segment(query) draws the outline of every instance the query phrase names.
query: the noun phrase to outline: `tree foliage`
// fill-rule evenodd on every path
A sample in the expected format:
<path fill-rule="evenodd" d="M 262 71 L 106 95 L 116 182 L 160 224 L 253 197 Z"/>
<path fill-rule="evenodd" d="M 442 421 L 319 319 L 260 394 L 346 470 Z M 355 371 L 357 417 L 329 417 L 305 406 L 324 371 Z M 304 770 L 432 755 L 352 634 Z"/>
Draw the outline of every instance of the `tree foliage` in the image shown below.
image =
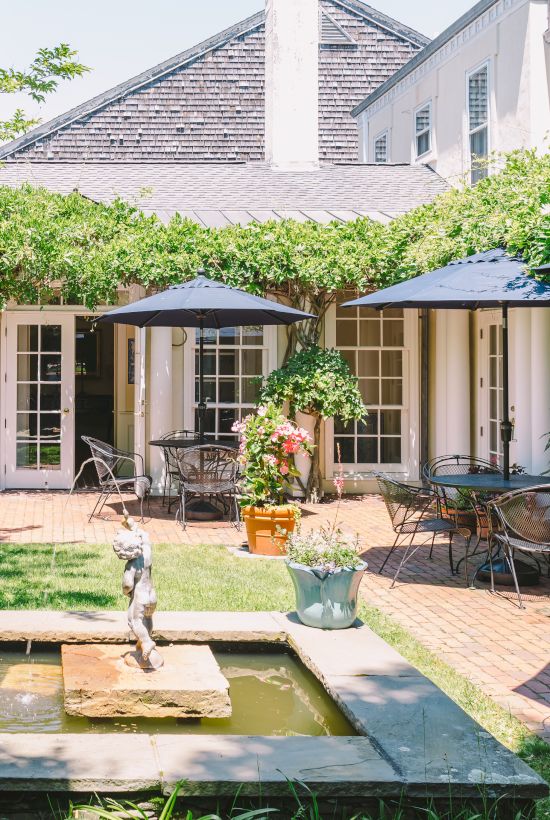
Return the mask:
<path fill-rule="evenodd" d="M 363 218 L 353 222 L 324 225 L 288 220 L 209 230 L 177 215 L 165 226 L 155 216 L 145 217 L 136 206 L 118 200 L 110 204 L 96 203 L 76 193 L 62 195 L 26 186 L 16 189 L 0 185 L 0 304 L 11 298 L 23 303 L 47 301 L 58 282 L 64 299 L 91 307 L 114 300 L 118 285 L 138 284 L 150 289 L 189 279 L 201 265 L 212 275 L 257 294 L 272 292 L 299 308 L 308 307 L 321 318 L 339 290 L 346 289 L 362 292 L 378 289 L 447 263 L 454 258 L 500 246 L 522 254 L 528 266 L 550 261 L 550 153 L 539 157 L 533 151 L 516 151 L 504 158 L 502 170 L 479 182 L 474 188 L 454 189 L 437 197 L 433 203 L 416 208 L 385 225 Z M 303 346 L 319 342 L 320 321 L 297 325 L 288 352 L 293 353 L 296 340 Z"/>
<path fill-rule="evenodd" d="M 90 70 L 88 67 L 76 61 L 77 54 L 66 42 L 52 48 L 41 48 L 28 69 L 23 71 L 12 68 L 0 68 L 0 94 L 25 93 L 38 103 L 44 102 L 46 95 L 54 92 L 57 88 L 60 80 L 69 80 L 81 75 Z M 18 108 L 9 120 L 0 121 L 0 142 L 15 138 L 39 123 L 39 120 L 27 118 L 23 111 Z"/>
<path fill-rule="evenodd" d="M 271 372 L 265 381 L 260 396 L 260 403 L 273 403 L 280 407 L 287 401 L 292 416 L 299 412 L 311 415 L 315 418 L 313 460 L 305 492 L 308 499 L 320 490 L 322 478 L 319 459 L 321 420 L 337 416 L 346 421 L 366 418 L 367 412 L 358 385 L 358 378 L 352 375 L 347 362 L 337 350 L 321 348 L 313 345 L 295 352 L 282 367 Z"/>

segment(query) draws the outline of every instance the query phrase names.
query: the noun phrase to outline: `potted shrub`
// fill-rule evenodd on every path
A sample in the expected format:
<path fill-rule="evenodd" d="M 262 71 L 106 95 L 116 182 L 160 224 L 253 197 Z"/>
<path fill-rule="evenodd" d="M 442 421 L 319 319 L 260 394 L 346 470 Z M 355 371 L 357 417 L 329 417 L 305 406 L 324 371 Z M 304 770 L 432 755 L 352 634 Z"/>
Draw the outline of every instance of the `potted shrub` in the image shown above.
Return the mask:
<path fill-rule="evenodd" d="M 240 481 L 242 513 L 246 528 L 249 549 L 253 554 L 280 555 L 284 552 L 287 537 L 294 529 L 299 510 L 296 504 L 284 504 L 285 492 L 290 489 L 290 481 L 297 471 L 291 462 L 291 456 L 300 451 L 313 452 L 308 432 L 289 421 L 274 405 L 259 406 L 256 414 L 251 414 L 233 426 L 233 431 L 240 433 L 239 460 L 242 468 Z"/>
<path fill-rule="evenodd" d="M 287 541 L 287 566 L 295 588 L 297 614 L 302 623 L 308 626 L 329 629 L 340 629 L 350 627 L 356 619 L 359 586 L 367 565 L 358 554 L 358 538 L 354 540 L 343 534 L 341 530 L 333 527 L 303 534 L 299 531 L 290 535 Z"/>

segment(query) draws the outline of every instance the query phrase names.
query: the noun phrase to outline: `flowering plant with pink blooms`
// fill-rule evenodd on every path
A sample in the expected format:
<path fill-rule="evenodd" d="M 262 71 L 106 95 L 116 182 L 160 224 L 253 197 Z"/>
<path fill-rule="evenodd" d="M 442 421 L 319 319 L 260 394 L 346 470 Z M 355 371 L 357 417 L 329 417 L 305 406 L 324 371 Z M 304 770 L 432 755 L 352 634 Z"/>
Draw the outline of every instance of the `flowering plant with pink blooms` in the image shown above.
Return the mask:
<path fill-rule="evenodd" d="M 293 476 L 298 475 L 291 456 L 301 451 L 311 454 L 313 449 L 309 433 L 285 417 L 275 405 L 259 406 L 256 412 L 235 423 L 232 429 L 240 435 L 239 452 L 239 462 L 241 466 L 241 489 L 243 506 L 252 505 L 258 507 L 283 504 L 285 492 L 290 488 L 290 482 Z"/>

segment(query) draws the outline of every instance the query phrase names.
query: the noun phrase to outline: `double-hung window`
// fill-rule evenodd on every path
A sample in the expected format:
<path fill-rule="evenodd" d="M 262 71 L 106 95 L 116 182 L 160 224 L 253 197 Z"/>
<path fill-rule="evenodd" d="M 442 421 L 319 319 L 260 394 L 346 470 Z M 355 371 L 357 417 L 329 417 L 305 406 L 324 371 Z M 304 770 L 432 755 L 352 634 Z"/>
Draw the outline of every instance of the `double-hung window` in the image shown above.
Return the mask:
<path fill-rule="evenodd" d="M 431 150 L 431 103 L 427 103 L 415 111 L 415 155 L 417 159 Z"/>
<path fill-rule="evenodd" d="M 472 185 L 488 175 L 487 162 L 489 150 L 489 67 L 487 63 L 468 75 L 467 93 L 468 97 L 468 131 L 471 168 L 470 172 Z"/>
<path fill-rule="evenodd" d="M 386 164 L 389 160 L 389 149 L 388 131 L 385 131 L 378 135 L 374 140 L 374 162 L 377 164 Z"/>

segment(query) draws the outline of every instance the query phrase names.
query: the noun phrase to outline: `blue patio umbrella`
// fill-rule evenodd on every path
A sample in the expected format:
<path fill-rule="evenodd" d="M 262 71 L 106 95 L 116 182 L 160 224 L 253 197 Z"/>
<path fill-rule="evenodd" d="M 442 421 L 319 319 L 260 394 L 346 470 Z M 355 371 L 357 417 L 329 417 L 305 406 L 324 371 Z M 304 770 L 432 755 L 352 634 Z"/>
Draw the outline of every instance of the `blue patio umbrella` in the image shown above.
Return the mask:
<path fill-rule="evenodd" d="M 204 397 L 204 329 L 218 329 L 226 327 L 257 325 L 289 325 L 305 319 L 317 318 L 312 314 L 307 313 L 207 278 L 201 268 L 196 278 L 190 281 L 172 286 L 161 292 L 108 312 L 99 318 L 99 322 L 131 325 L 139 327 L 193 327 L 199 329 L 199 438 L 203 442 L 206 405 Z"/>
<path fill-rule="evenodd" d="M 390 307 L 452 309 L 502 308 L 503 400 L 503 417 L 501 421 L 501 437 L 503 445 L 503 469 L 505 480 L 509 478 L 509 452 L 512 430 L 508 409 L 509 393 L 508 310 L 512 307 L 550 307 L 550 284 L 539 281 L 527 274 L 525 265 L 520 258 L 511 256 L 502 249 L 498 248 L 451 262 L 443 267 L 346 303 L 342 307 L 370 307 L 381 309 Z"/>

